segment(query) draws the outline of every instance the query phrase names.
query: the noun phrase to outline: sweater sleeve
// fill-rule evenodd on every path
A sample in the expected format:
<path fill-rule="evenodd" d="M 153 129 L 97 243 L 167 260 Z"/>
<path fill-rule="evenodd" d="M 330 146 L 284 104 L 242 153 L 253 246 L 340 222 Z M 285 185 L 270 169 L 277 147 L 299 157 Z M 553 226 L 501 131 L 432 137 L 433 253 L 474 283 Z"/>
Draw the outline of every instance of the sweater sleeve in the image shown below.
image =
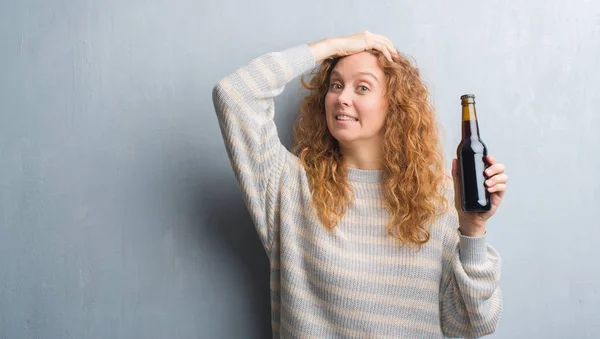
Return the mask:
<path fill-rule="evenodd" d="M 441 323 L 444 334 L 449 337 L 477 338 L 494 332 L 500 319 L 502 308 L 502 298 L 499 284 L 501 269 L 501 262 L 500 257 L 496 250 L 486 242 L 485 235 L 480 237 L 469 237 L 461 235 L 458 229 L 458 218 L 455 210 L 454 213 L 449 213 L 451 227 L 446 230 L 443 245 L 443 274 L 440 293 Z"/>
<path fill-rule="evenodd" d="M 299 45 L 280 52 L 268 53 L 254 59 L 247 65 L 220 80 L 213 88 L 213 103 L 228 156 L 246 205 L 264 247 L 269 254 L 272 241 L 274 215 L 276 207 L 276 195 L 279 190 L 280 177 L 284 168 L 288 151 L 280 142 L 274 120 L 274 97 L 282 93 L 286 84 L 315 65 L 315 60 L 307 45 Z"/>

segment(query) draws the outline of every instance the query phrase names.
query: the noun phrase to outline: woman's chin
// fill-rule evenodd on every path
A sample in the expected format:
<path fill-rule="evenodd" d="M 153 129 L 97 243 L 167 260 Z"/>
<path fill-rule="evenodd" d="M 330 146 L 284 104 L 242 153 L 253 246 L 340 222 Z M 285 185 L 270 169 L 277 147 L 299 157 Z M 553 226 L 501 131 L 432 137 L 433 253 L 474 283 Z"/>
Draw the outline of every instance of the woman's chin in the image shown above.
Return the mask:
<path fill-rule="evenodd" d="M 349 133 L 339 132 L 339 131 L 336 133 L 332 133 L 332 136 L 337 140 L 340 145 L 348 145 L 352 143 L 355 139 L 355 137 Z"/>

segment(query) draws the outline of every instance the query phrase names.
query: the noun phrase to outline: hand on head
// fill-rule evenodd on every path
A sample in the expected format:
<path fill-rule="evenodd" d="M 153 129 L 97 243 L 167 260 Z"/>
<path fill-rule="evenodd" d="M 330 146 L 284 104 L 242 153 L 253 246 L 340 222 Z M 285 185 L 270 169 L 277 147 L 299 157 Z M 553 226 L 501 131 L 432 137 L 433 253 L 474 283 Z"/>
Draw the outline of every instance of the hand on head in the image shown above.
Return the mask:
<path fill-rule="evenodd" d="M 366 31 L 362 31 L 357 33 L 345 36 L 329 38 L 309 44 L 309 46 L 317 62 L 333 56 L 345 56 L 369 50 L 377 50 L 383 53 L 389 61 L 393 61 L 392 57 L 400 55 L 391 41 L 387 37 Z"/>

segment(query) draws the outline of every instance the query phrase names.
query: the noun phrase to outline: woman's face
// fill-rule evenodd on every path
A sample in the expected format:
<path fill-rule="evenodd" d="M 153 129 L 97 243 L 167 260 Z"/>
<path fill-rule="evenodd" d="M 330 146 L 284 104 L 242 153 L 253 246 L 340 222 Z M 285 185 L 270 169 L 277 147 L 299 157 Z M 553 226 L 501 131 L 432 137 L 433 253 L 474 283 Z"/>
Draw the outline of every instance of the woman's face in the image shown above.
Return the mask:
<path fill-rule="evenodd" d="M 330 132 L 337 141 L 343 146 L 350 147 L 362 144 L 380 144 L 383 139 L 382 129 L 386 118 L 388 103 L 385 97 L 386 87 L 386 77 L 377 62 L 377 58 L 373 54 L 366 52 L 362 52 L 339 59 L 331 74 L 330 84 L 325 100 L 325 108 L 327 124 Z"/>

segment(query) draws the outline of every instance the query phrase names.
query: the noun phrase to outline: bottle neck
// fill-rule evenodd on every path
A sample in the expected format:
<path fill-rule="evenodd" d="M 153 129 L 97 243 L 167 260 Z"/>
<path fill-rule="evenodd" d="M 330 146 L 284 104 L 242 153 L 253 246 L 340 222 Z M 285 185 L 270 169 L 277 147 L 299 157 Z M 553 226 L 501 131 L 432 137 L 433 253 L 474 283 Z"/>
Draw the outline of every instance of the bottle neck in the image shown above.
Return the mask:
<path fill-rule="evenodd" d="M 465 139 L 469 138 L 473 139 L 479 139 L 479 130 L 476 113 L 475 104 L 472 100 L 468 100 L 471 102 L 462 102 L 462 138 Z"/>

